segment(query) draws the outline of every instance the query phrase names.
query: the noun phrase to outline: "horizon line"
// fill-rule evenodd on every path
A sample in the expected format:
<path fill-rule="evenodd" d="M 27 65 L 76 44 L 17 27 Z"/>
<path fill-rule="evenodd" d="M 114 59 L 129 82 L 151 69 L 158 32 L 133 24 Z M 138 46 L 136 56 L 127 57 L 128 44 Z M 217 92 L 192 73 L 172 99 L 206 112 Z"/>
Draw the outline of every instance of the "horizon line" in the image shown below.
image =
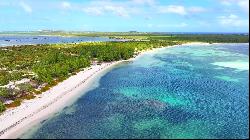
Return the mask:
<path fill-rule="evenodd" d="M 17 30 L 15 31 L 0 31 L 0 33 L 9 32 L 42 32 L 46 33 L 47 32 L 94 32 L 109 33 L 245 33 L 249 34 L 249 32 L 210 32 L 194 31 L 186 31 L 182 32 L 178 31 L 175 32 L 171 31 L 164 31 L 160 32 L 156 31 L 138 31 L 134 30 L 128 31 L 80 31 L 72 30 L 68 31 L 64 30 L 35 30 L 25 31 Z"/>

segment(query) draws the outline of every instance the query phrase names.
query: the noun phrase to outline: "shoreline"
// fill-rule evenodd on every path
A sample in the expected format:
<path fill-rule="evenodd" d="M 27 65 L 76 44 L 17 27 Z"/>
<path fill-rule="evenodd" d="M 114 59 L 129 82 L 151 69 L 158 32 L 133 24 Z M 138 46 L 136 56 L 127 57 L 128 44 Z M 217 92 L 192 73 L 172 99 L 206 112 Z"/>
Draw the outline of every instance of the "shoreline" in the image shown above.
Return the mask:
<path fill-rule="evenodd" d="M 0 139 L 11 138 L 17 138 L 22 135 L 25 131 L 39 123 L 44 120 L 54 115 L 61 110 L 66 107 L 70 105 L 80 97 L 90 90 L 95 87 L 90 86 L 99 79 L 103 75 L 111 69 L 117 65 L 122 63 L 126 61 L 117 61 L 115 62 L 103 63 L 100 65 L 96 65 L 86 68 L 86 70 L 82 71 L 70 77 L 57 85 L 53 87 L 49 90 L 39 95 L 35 98 L 30 100 L 26 100 L 19 106 L 14 108 L 8 109 L 0 115 L 0 123 L 1 127 L 0 132 Z"/>
<path fill-rule="evenodd" d="M 193 44 L 202 45 L 206 45 L 210 43 L 195 42 L 190 44 L 190 42 L 179 45 L 167 46 L 163 46 L 158 48 L 154 48 L 150 50 L 146 50 L 141 52 L 134 57 L 127 60 L 123 60 L 119 61 L 103 63 L 99 65 L 93 65 L 90 67 L 86 68 L 75 75 L 72 76 L 57 85 L 53 87 L 49 90 L 39 95 L 35 98 L 30 100 L 25 100 L 20 106 L 13 108 L 7 110 L 0 115 L 0 126 L 1 124 L 0 133 L 0 139 L 11 138 L 17 138 L 23 135 L 26 131 L 42 122 L 42 121 L 54 116 L 55 115 L 66 107 L 72 105 L 78 98 L 82 96 L 89 91 L 98 86 L 98 84 L 94 84 L 100 80 L 100 78 L 119 64 L 121 64 L 124 62 L 128 62 L 133 61 L 143 55 L 147 53 L 151 53 L 157 50 L 186 45 L 195 45 Z"/>

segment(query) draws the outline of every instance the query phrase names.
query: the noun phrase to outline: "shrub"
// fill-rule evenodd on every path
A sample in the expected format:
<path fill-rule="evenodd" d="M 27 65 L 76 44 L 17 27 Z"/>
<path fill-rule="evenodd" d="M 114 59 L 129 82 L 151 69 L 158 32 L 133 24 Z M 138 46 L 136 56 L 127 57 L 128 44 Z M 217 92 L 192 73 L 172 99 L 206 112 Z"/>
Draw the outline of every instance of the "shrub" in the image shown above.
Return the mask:
<path fill-rule="evenodd" d="M 0 113 L 6 110 L 6 109 L 5 105 L 1 102 L 0 103 Z"/>
<path fill-rule="evenodd" d="M 6 88 L 4 88 L 0 87 L 0 96 L 3 97 L 8 97 L 9 95 L 8 89 Z"/>
<path fill-rule="evenodd" d="M 19 99 L 15 99 L 17 100 L 13 100 L 15 101 L 9 104 L 6 104 L 6 107 L 9 108 L 16 107 L 21 105 L 21 100 Z"/>
<path fill-rule="evenodd" d="M 20 90 L 20 91 L 27 92 L 31 91 L 33 89 L 31 85 L 27 83 L 21 83 L 23 84 L 19 84 L 18 86 Z"/>

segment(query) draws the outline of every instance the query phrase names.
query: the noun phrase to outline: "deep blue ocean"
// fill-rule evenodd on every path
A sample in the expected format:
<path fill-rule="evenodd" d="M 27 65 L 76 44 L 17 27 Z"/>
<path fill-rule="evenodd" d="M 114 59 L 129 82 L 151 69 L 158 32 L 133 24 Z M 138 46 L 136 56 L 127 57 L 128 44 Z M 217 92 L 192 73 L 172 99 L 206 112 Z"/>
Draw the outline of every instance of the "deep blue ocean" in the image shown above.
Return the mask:
<path fill-rule="evenodd" d="M 219 139 L 244 138 L 249 138 L 249 44 L 213 44 L 211 45 L 190 45 L 161 49 L 153 53 L 149 53 L 139 57 L 135 61 L 119 65 L 102 77 L 98 83 L 98 87 L 90 91 L 80 98 L 72 105 L 67 107 L 62 111 L 48 120 L 44 121 L 31 131 L 26 133 L 22 138 L 129 138 L 215 138 Z"/>

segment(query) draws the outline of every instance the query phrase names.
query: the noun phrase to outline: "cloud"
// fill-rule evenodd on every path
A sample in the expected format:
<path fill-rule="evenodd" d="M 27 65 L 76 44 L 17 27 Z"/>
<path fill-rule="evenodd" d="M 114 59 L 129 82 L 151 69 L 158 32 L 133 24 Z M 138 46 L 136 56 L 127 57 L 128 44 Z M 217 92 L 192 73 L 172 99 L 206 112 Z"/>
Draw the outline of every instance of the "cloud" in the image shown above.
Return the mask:
<path fill-rule="evenodd" d="M 108 5 L 104 7 L 105 11 L 108 11 L 112 12 L 112 13 L 122 17 L 129 17 L 129 12 L 128 14 L 127 9 L 121 6 L 118 6 Z"/>
<path fill-rule="evenodd" d="M 199 13 L 207 11 L 206 10 L 206 9 L 202 7 L 192 6 L 194 7 L 189 7 L 187 10 L 188 12 L 193 13 Z"/>
<path fill-rule="evenodd" d="M 32 9 L 31 6 L 26 3 L 25 3 L 22 1 L 19 3 L 21 7 L 22 7 L 24 11 L 28 13 L 32 13 Z"/>
<path fill-rule="evenodd" d="M 248 13 L 249 15 L 249 0 L 220 0 L 222 5 L 227 6 L 238 6 L 240 9 L 241 10 Z"/>
<path fill-rule="evenodd" d="M 169 5 L 167 6 L 159 6 L 158 8 L 158 12 L 161 13 L 171 13 L 180 15 L 184 16 L 190 14 L 205 12 L 206 10 L 205 8 L 196 6 L 191 7 L 187 7 L 187 8 L 181 5 Z"/>
<path fill-rule="evenodd" d="M 62 6 L 65 9 L 72 8 L 70 9 L 78 10 L 82 11 L 89 15 L 100 16 L 104 15 L 111 14 L 121 17 L 128 18 L 133 17 L 130 15 L 139 15 L 143 17 L 147 17 L 153 15 L 161 13 L 170 13 L 177 14 L 182 16 L 186 16 L 190 14 L 205 12 L 206 10 L 205 8 L 196 6 L 186 7 L 182 5 L 171 5 L 163 6 L 159 5 L 156 0 L 131 0 L 123 2 L 122 1 L 108 0 L 93 0 L 88 3 L 75 5 L 71 5 L 70 3 L 66 2 L 62 2 Z M 144 19 L 148 20 L 151 18 L 146 18 Z M 149 7 L 144 7 L 148 5 Z"/>
<path fill-rule="evenodd" d="M 249 14 L 249 0 L 240 0 L 238 3 L 238 5 L 241 9 L 242 7 L 242 11 L 243 10 Z"/>
<path fill-rule="evenodd" d="M 98 16 L 102 15 L 108 12 L 109 12 L 121 17 L 129 17 L 129 14 L 124 7 L 118 6 L 107 5 L 103 7 L 87 7 L 82 10 L 88 14 Z"/>
<path fill-rule="evenodd" d="M 172 13 L 182 15 L 187 15 L 187 12 L 184 6 L 176 5 L 170 5 L 168 6 L 160 6 L 158 10 L 160 14 L 161 13 Z"/>
<path fill-rule="evenodd" d="M 72 7 L 71 4 L 71 3 L 65 1 L 61 3 L 61 5 L 63 9 L 70 9 Z"/>
<path fill-rule="evenodd" d="M 132 0 L 130 1 L 134 4 L 145 5 L 154 6 L 156 2 L 154 1 L 156 0 Z"/>
<path fill-rule="evenodd" d="M 231 6 L 232 4 L 232 0 L 221 0 L 221 4 L 227 6 Z"/>
<path fill-rule="evenodd" d="M 218 21 L 221 25 L 225 26 L 240 27 L 244 27 L 249 26 L 248 22 L 250 22 L 246 19 L 242 19 L 237 16 L 238 15 L 231 14 L 228 16 L 222 16 L 218 17 Z"/>
<path fill-rule="evenodd" d="M 103 15 L 109 13 L 122 17 L 128 18 L 133 11 L 132 9 L 128 7 L 128 5 L 120 3 L 118 3 L 110 1 L 91 1 L 94 2 L 88 5 L 83 7 L 82 10 L 86 13 L 92 15 L 98 16 Z"/>
<path fill-rule="evenodd" d="M 83 11 L 88 14 L 98 16 L 105 14 L 104 13 L 103 9 L 98 7 L 85 7 L 87 8 L 83 8 Z"/>
<path fill-rule="evenodd" d="M 126 9 L 124 7 L 118 6 L 107 5 L 103 7 L 89 7 L 83 8 L 83 11 L 88 14 L 97 16 L 104 15 L 106 13 L 111 13 L 121 17 L 128 17 L 130 16 Z"/>

